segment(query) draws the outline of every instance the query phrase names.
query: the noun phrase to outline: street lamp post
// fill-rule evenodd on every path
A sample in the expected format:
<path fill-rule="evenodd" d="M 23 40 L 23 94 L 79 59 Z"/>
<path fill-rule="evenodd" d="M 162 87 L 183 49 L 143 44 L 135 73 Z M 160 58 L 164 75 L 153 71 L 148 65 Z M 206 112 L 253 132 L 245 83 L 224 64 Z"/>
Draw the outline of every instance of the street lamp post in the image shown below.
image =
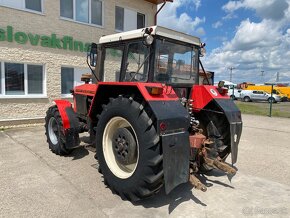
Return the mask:
<path fill-rule="evenodd" d="M 228 68 L 230 71 L 230 82 L 232 82 L 232 73 L 233 69 L 236 69 L 234 67 L 230 67 Z"/>
<path fill-rule="evenodd" d="M 261 82 L 263 83 L 264 70 L 261 70 Z"/>

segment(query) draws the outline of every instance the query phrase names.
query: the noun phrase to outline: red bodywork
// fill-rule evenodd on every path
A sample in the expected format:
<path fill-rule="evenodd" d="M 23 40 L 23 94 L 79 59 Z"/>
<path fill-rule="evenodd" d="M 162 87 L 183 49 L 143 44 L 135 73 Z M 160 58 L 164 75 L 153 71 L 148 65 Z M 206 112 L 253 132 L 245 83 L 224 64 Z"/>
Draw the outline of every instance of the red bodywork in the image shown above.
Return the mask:
<path fill-rule="evenodd" d="M 208 85 L 194 85 L 191 92 L 191 99 L 193 100 L 192 105 L 193 110 L 194 112 L 198 112 L 202 109 L 213 99 L 218 99 L 216 98 L 223 99 L 229 99 L 229 96 L 226 94 L 220 94 L 220 93 L 217 87 Z"/>
<path fill-rule="evenodd" d="M 178 100 L 178 97 L 175 92 L 171 86 L 166 86 L 160 83 L 151 83 L 129 82 L 98 82 L 98 84 L 85 84 L 77 86 L 74 89 L 74 94 L 89 96 L 93 97 L 93 101 L 92 105 L 93 105 L 96 97 L 97 91 L 100 86 L 111 86 L 109 87 L 116 86 L 130 86 L 136 86 L 146 101 L 174 101 Z M 59 110 L 61 117 L 63 121 L 63 125 L 64 129 L 66 129 L 70 128 L 70 124 L 68 116 L 65 109 L 68 107 L 71 107 L 71 103 L 69 101 L 65 100 L 56 100 L 55 102 Z M 155 87 L 162 88 L 163 92 L 162 93 L 157 95 L 153 95 L 149 93 L 146 87 Z M 76 100 L 74 97 L 74 111 L 76 112 L 77 110 L 76 105 Z M 89 117 L 94 116 L 91 111 L 92 107 L 90 107 L 88 115 L 91 116 Z"/>
<path fill-rule="evenodd" d="M 94 103 L 97 91 L 100 86 L 117 86 L 133 86 L 137 87 L 140 92 L 146 101 L 175 101 L 179 99 L 172 87 L 159 83 L 151 83 L 129 82 L 100 82 L 97 84 L 85 84 L 74 87 L 74 94 L 76 94 L 93 97 L 93 101 Z M 198 112 L 206 106 L 211 100 L 215 98 L 221 98 L 226 99 L 230 98 L 226 95 L 220 94 L 216 86 L 202 85 L 194 85 L 191 92 L 191 97 L 193 101 L 192 107 L 195 112 Z M 55 102 L 59 110 L 61 117 L 63 121 L 63 125 L 64 129 L 70 128 L 70 124 L 68 116 L 66 112 L 66 107 L 71 107 L 71 103 L 66 100 L 56 100 Z M 163 89 L 163 94 L 153 95 L 148 92 L 147 87 L 158 87 Z M 74 99 L 74 111 L 76 111 L 76 99 Z M 91 107 L 88 113 L 90 117 L 92 116 L 91 111 Z"/>
<path fill-rule="evenodd" d="M 146 101 L 175 101 L 179 99 L 172 87 L 159 83 L 151 83 L 129 82 L 100 82 L 97 84 L 85 84 L 74 87 L 74 94 L 76 94 L 93 97 L 93 101 L 94 103 L 97 91 L 100 86 L 117 86 L 133 86 L 137 87 L 140 92 Z M 193 100 L 192 107 L 194 112 L 198 112 L 206 106 L 211 100 L 215 98 L 221 98 L 226 99 L 230 98 L 226 95 L 220 94 L 218 88 L 214 86 L 204 85 L 194 85 L 191 92 L 191 99 Z M 71 107 L 71 103 L 66 100 L 56 100 L 55 102 L 59 110 L 61 117 L 63 121 L 63 125 L 64 129 L 70 128 L 69 118 L 66 112 L 66 107 Z M 153 95 L 148 92 L 147 87 L 158 87 L 163 89 L 163 94 Z M 93 115 L 90 107 L 88 115 L 91 117 Z M 74 99 L 74 111 L 76 111 L 76 99 Z"/>
<path fill-rule="evenodd" d="M 75 87 L 74 91 L 76 95 L 77 94 L 92 96 L 94 96 L 97 92 L 98 87 L 101 86 L 105 85 L 114 86 L 134 86 L 138 87 L 139 90 L 143 96 L 146 101 L 154 101 L 154 100 L 158 101 L 162 100 L 166 101 L 171 100 L 177 100 L 178 98 L 176 94 L 171 86 L 166 86 L 160 83 L 151 83 L 131 82 L 100 82 L 97 84 L 86 84 Z M 163 89 L 163 93 L 159 95 L 153 95 L 149 94 L 146 88 L 147 87 L 158 87 Z"/>
<path fill-rule="evenodd" d="M 133 86 L 137 87 L 140 92 L 146 101 L 174 101 L 178 100 L 178 97 L 174 91 L 172 87 L 163 85 L 164 84 L 158 83 L 150 83 L 130 82 L 98 82 L 98 84 L 86 84 L 75 87 L 74 92 L 76 94 L 92 96 L 93 97 L 93 101 L 92 105 L 94 105 L 95 100 L 97 91 L 100 86 L 108 86 L 112 87 L 116 86 Z M 162 94 L 157 95 L 153 95 L 149 93 L 146 87 L 158 87 L 163 89 L 163 90 Z M 92 107 L 89 110 L 89 117 L 94 116 L 91 111 Z M 76 112 L 76 102 L 74 102 L 74 108 Z"/>

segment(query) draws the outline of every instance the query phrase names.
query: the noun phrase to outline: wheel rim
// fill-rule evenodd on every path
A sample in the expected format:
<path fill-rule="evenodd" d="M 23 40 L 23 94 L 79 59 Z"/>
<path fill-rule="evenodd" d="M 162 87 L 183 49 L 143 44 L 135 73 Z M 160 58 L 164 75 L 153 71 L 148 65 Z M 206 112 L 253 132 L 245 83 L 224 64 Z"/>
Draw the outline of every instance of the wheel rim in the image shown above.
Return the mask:
<path fill-rule="evenodd" d="M 48 130 L 49 138 L 52 144 L 56 145 L 58 142 L 58 130 L 59 132 L 58 128 L 58 125 L 56 119 L 53 117 L 51 117 L 48 124 Z"/>
<path fill-rule="evenodd" d="M 128 178 L 133 175 L 137 167 L 139 159 L 139 146 L 135 130 L 133 128 L 129 122 L 125 119 L 121 117 L 113 117 L 107 124 L 104 131 L 102 143 L 103 143 L 103 152 L 106 163 L 109 168 L 114 175 L 122 179 L 124 179 Z M 115 156 L 114 149 L 113 137 L 118 128 L 129 128 L 133 131 L 134 137 L 136 141 L 136 149 L 135 151 L 136 157 L 134 162 L 130 164 L 126 165 L 119 162 L 117 157 Z"/>

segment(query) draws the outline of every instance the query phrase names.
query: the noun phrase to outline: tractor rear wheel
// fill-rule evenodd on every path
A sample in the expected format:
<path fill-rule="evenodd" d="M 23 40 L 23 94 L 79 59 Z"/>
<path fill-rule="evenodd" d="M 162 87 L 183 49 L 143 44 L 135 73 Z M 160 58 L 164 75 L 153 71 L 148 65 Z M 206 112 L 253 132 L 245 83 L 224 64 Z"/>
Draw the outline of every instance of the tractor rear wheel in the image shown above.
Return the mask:
<path fill-rule="evenodd" d="M 58 110 L 57 106 L 53 106 L 48 109 L 45 119 L 45 128 L 46 132 L 45 132 L 49 146 L 50 150 L 54 153 L 58 155 L 64 155 L 70 153 L 71 150 L 66 149 L 65 146 L 65 137 L 63 131 L 63 125 L 61 117 Z"/>
<path fill-rule="evenodd" d="M 148 197 L 159 191 L 163 184 L 163 158 L 158 134 L 154 125 L 154 118 L 149 109 L 134 100 L 120 96 L 115 99 L 111 99 L 107 105 L 103 105 L 103 110 L 99 117 L 99 121 L 96 130 L 96 148 L 100 169 L 104 177 L 105 182 L 111 189 L 115 193 L 119 195 L 124 199 L 135 201 Z"/>

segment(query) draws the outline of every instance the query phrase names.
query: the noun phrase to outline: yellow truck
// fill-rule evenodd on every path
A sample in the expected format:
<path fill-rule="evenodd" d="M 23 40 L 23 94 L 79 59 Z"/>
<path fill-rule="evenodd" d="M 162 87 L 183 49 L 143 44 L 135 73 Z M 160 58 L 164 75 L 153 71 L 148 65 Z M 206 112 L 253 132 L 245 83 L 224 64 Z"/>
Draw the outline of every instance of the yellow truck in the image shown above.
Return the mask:
<path fill-rule="evenodd" d="M 290 86 L 284 87 L 277 87 L 279 86 L 275 87 L 275 89 L 276 89 L 284 95 L 286 95 L 288 99 L 289 102 L 290 100 Z"/>
<path fill-rule="evenodd" d="M 282 87 L 274 86 L 273 89 L 273 94 L 276 94 L 280 96 L 282 101 L 288 101 L 290 98 L 290 87 Z M 243 88 L 243 89 L 248 90 L 261 90 L 266 92 L 271 93 L 271 89 L 272 89 L 271 85 L 248 85 Z M 280 89 L 283 88 L 285 89 Z"/>

